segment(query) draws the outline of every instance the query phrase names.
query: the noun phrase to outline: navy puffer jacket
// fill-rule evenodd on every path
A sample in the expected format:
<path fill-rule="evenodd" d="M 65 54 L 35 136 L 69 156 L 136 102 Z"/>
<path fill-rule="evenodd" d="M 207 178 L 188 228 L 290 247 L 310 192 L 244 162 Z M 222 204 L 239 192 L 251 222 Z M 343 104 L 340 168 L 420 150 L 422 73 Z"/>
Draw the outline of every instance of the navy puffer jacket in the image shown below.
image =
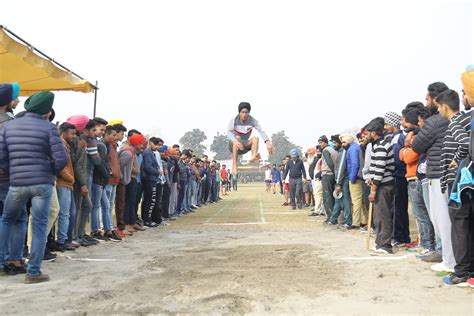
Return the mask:
<path fill-rule="evenodd" d="M 10 174 L 10 186 L 21 186 L 42 185 L 46 184 L 50 185 L 54 185 L 56 175 L 66 166 L 68 159 L 68 154 L 60 139 L 57 129 L 53 124 L 43 119 L 40 115 L 33 113 L 27 113 L 24 117 L 10 121 L 0 133 L 0 168 L 4 170 L 8 170 Z"/>

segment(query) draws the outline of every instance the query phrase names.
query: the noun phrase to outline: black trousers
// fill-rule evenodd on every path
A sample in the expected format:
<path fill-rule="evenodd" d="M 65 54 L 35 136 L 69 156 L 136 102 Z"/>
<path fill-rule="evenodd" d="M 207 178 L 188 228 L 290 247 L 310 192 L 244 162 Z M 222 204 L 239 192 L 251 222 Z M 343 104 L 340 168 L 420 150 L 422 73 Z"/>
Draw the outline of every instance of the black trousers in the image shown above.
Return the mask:
<path fill-rule="evenodd" d="M 333 208 L 334 208 L 335 200 L 333 194 L 335 187 L 335 180 L 334 175 L 323 175 L 321 179 L 321 181 L 323 192 L 323 204 L 326 215 L 327 216 L 326 220 L 328 223 L 331 217 Z"/>
<path fill-rule="evenodd" d="M 125 191 L 125 195 L 124 216 L 124 221 L 126 225 L 132 225 L 136 224 L 137 218 L 136 199 L 137 201 L 137 188 L 138 184 L 137 183 L 136 178 L 131 178 L 131 179 L 130 183 L 126 186 Z"/>
<path fill-rule="evenodd" d="M 461 199 L 462 205 L 460 209 L 449 208 L 449 212 L 452 224 L 451 234 L 452 240 L 453 251 L 456 263 L 455 268 L 455 274 L 460 277 L 466 276 L 469 274 L 474 277 L 474 192 L 466 189 L 461 194 Z"/>
<path fill-rule="evenodd" d="M 141 183 L 137 183 L 137 192 L 136 203 L 137 217 L 138 219 L 138 214 L 140 214 L 140 218 L 143 220 L 143 216 L 142 218 L 143 212 L 143 208 L 144 206 L 142 202 L 141 204 L 143 197 L 143 184 Z"/>
<path fill-rule="evenodd" d="M 151 216 L 152 221 L 159 224 L 162 222 L 162 214 L 161 216 L 162 210 L 162 204 L 163 190 L 163 186 L 161 183 L 156 185 L 156 207 L 154 211 Z"/>
<path fill-rule="evenodd" d="M 161 208 L 161 214 L 162 218 L 169 218 L 170 216 L 169 211 L 169 207 L 171 190 L 168 184 L 168 183 L 161 185 L 163 186 L 163 190 Z"/>
<path fill-rule="evenodd" d="M 290 199 L 292 207 L 295 208 L 298 206 L 298 208 L 302 208 L 303 200 L 303 186 L 302 179 L 300 178 L 294 179 L 296 178 L 290 178 L 289 180 L 290 194 Z"/>
<path fill-rule="evenodd" d="M 373 217 L 377 235 L 375 242 L 377 248 L 382 248 L 386 250 L 391 250 L 392 248 L 391 242 L 393 233 L 393 218 L 392 207 L 394 195 L 394 185 L 381 185 L 377 190 L 374 205 L 373 213 Z"/>
<path fill-rule="evenodd" d="M 142 211 L 141 215 L 142 219 L 144 222 L 148 222 L 152 221 L 152 216 L 153 212 L 156 212 L 157 205 L 156 204 L 156 183 L 152 181 L 144 180 L 142 180 L 144 198 L 142 206 Z"/>
<path fill-rule="evenodd" d="M 394 194 L 394 200 L 392 208 L 393 214 L 393 222 L 394 226 L 393 231 L 393 239 L 399 242 L 404 243 L 410 243 L 409 219 L 408 212 L 408 184 L 406 178 L 402 177 L 395 177 Z"/>
<path fill-rule="evenodd" d="M 205 180 L 201 182 L 202 184 L 202 203 L 207 203 L 208 197 L 209 199 L 210 185 L 210 181 Z"/>

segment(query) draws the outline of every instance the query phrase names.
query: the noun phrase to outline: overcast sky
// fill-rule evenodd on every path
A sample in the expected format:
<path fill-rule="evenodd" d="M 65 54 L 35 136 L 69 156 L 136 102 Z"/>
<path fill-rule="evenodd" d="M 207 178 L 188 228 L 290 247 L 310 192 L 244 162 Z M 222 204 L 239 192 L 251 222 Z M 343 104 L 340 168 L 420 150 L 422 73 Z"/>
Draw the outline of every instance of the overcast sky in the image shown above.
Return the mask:
<path fill-rule="evenodd" d="M 373 117 L 382 115 L 388 110 L 400 111 L 407 103 L 417 100 L 423 101 L 427 85 L 435 81 L 443 81 L 456 90 L 461 90 L 460 75 L 467 64 L 473 63 L 473 10 L 471 1 L 451 0 L 371 1 L 275 1 L 195 1 L 57 1 L 35 1 L 8 2 L 2 3 L 0 22 L 50 56 L 92 82 L 99 80 L 98 115 L 107 119 L 123 119 L 127 127 L 157 134 L 169 144 L 176 143 L 187 130 L 198 127 L 206 132 L 209 146 L 216 132 L 224 132 L 230 119 L 237 114 L 237 105 L 242 101 L 251 102 L 253 115 L 260 121 L 268 135 L 283 129 L 293 142 L 306 148 L 314 145 L 321 134 L 331 135 L 345 129 L 362 126 Z M 93 94 L 61 92 L 56 94 L 55 108 L 61 121 L 74 114 L 92 114 Z"/>

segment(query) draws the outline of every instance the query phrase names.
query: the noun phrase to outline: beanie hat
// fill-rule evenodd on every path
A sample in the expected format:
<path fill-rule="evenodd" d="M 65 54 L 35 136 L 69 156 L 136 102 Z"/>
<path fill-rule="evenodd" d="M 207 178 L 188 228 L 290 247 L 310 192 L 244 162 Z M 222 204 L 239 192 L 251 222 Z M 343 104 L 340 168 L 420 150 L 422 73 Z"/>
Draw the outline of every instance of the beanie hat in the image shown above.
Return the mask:
<path fill-rule="evenodd" d="M 17 82 L 13 82 L 15 83 L 12 83 L 13 92 L 12 97 L 13 100 L 17 99 L 19 96 L 20 90 L 20 86 Z"/>
<path fill-rule="evenodd" d="M 341 144 L 341 141 L 339 137 L 339 134 L 335 134 L 337 135 L 333 135 L 331 136 L 331 140 L 334 144 L 335 143 Z"/>
<path fill-rule="evenodd" d="M 344 141 L 348 143 L 353 143 L 355 138 L 354 137 L 353 135 L 349 134 L 343 134 L 339 136 L 339 138 L 341 142 Z"/>
<path fill-rule="evenodd" d="M 129 142 L 133 147 L 137 147 L 141 145 L 146 146 L 147 144 L 146 137 L 141 134 L 135 134 L 129 138 Z"/>
<path fill-rule="evenodd" d="M 418 125 L 418 111 L 414 110 L 412 110 L 405 114 L 405 120 L 406 122 L 414 125 Z"/>
<path fill-rule="evenodd" d="M 247 102 L 241 102 L 238 107 L 239 113 L 244 109 L 247 109 L 250 113 L 251 109 L 251 105 Z"/>
<path fill-rule="evenodd" d="M 83 115 L 76 115 L 67 119 L 66 122 L 67 122 L 75 126 L 76 130 L 78 133 L 82 133 L 85 128 L 89 122 L 90 120 L 87 116 Z"/>
<path fill-rule="evenodd" d="M 463 88 L 466 95 L 470 98 L 474 99 L 474 65 L 471 65 L 467 67 L 465 72 L 461 75 L 461 80 L 463 84 Z"/>
<path fill-rule="evenodd" d="M 389 111 L 391 112 L 387 112 L 384 117 L 384 122 L 389 125 L 396 128 L 400 128 L 400 123 L 401 117 L 398 113 Z"/>
<path fill-rule="evenodd" d="M 326 135 L 323 135 L 319 137 L 318 142 L 321 142 L 328 143 L 328 139 Z"/>
<path fill-rule="evenodd" d="M 54 101 L 54 94 L 49 91 L 40 91 L 42 92 L 36 93 L 27 99 L 24 106 L 28 113 L 29 112 L 36 113 L 36 114 L 43 115 L 47 114 L 51 112 Z"/>
<path fill-rule="evenodd" d="M 13 99 L 13 88 L 11 84 L 0 84 L 0 106 L 6 106 L 10 104 Z"/>

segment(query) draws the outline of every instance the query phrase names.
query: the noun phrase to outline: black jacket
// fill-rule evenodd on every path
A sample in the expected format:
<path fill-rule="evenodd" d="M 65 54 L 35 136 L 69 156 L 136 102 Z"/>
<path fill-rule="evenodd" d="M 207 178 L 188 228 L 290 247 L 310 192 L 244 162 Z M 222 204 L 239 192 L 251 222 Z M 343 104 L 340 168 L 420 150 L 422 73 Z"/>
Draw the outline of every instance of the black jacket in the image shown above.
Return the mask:
<path fill-rule="evenodd" d="M 303 161 L 299 158 L 295 159 L 297 160 L 291 159 L 289 160 L 286 166 L 284 175 L 283 179 L 284 178 L 285 180 L 289 172 L 290 178 L 295 179 L 301 179 L 302 175 L 306 180 L 306 173 Z"/>
<path fill-rule="evenodd" d="M 443 118 L 440 114 L 436 114 L 427 119 L 424 126 L 419 132 L 412 145 L 414 151 L 420 154 L 427 154 L 427 170 L 426 174 L 427 178 L 434 178 L 436 179 L 441 178 L 442 174 L 441 158 L 443 149 L 443 143 L 449 123 L 447 119 Z"/>

